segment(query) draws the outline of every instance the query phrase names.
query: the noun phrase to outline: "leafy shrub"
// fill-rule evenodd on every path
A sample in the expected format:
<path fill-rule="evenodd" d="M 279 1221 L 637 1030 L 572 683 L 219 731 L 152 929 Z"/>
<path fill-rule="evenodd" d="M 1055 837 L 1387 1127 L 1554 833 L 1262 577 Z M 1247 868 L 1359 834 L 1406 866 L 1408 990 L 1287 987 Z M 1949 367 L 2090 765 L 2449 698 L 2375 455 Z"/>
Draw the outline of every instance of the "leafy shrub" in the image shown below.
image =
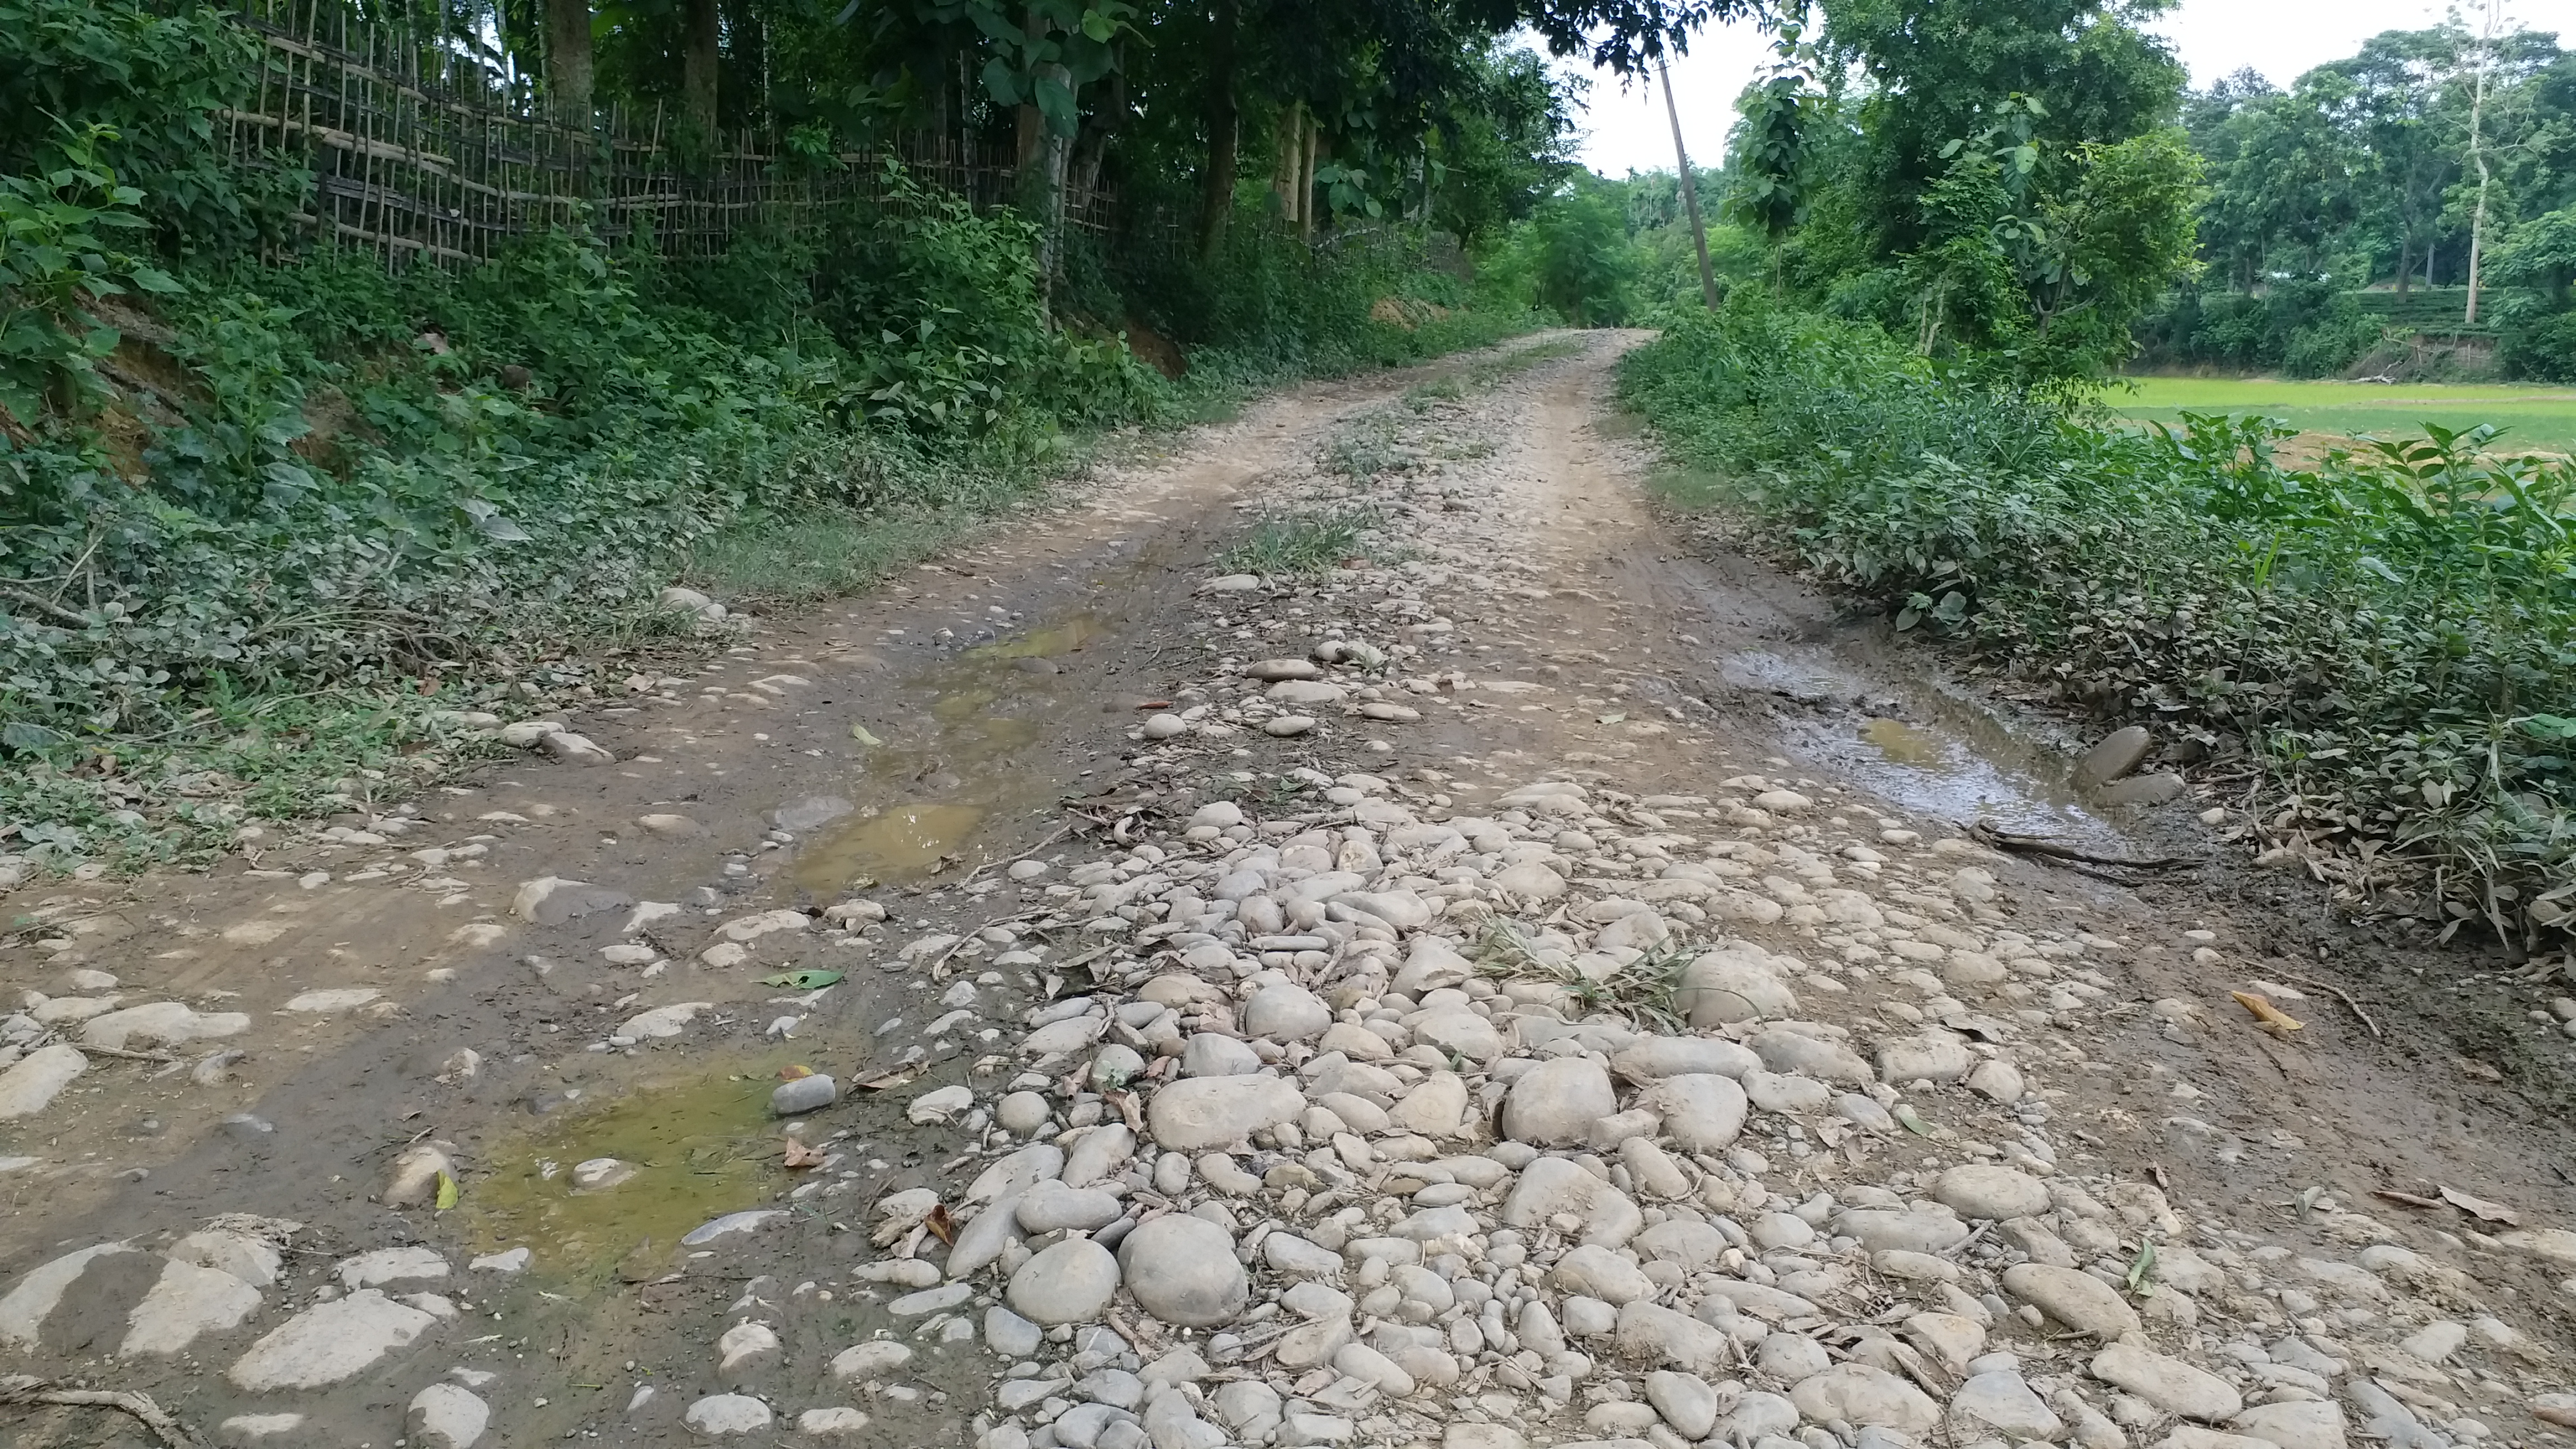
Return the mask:
<path fill-rule="evenodd" d="M 2292 470 L 2271 454 L 2289 430 L 2261 420 L 2190 417 L 2181 434 L 2098 427 L 2081 411 L 1927 363 L 1874 328 L 1773 311 L 1739 294 L 1720 315 L 1682 320 L 1625 363 L 1623 389 L 1681 462 L 1725 475 L 1741 502 L 1788 525 L 1794 549 L 1817 574 L 1885 604 L 1903 627 L 1934 633 L 2017 675 L 2051 683 L 2066 701 L 2243 743 L 2269 771 L 2281 810 L 2271 828 L 2353 851 L 2345 881 L 2357 892 L 2441 889 L 2453 918 L 2488 917 L 2500 932 L 2563 927 L 2576 911 L 2576 769 L 2564 740 L 2566 701 L 2576 700 L 2576 466 L 2482 454 L 2487 434 L 2440 431 Z"/>
<path fill-rule="evenodd" d="M 143 192 L 142 207 L 165 251 L 221 254 L 257 240 L 278 238 L 311 183 L 310 174 L 278 163 L 236 168 L 213 141 L 216 112 L 245 104 L 267 58 L 263 47 L 220 6 L 185 1 L 169 7 L 103 5 L 91 0 L 0 0 L 0 174 L 49 172 L 65 125 L 101 138 L 92 160 Z"/>
<path fill-rule="evenodd" d="M 2507 333 L 2499 349 L 2499 361 L 2507 376 L 2535 381 L 2576 384 L 2576 311 L 2533 317 Z"/>

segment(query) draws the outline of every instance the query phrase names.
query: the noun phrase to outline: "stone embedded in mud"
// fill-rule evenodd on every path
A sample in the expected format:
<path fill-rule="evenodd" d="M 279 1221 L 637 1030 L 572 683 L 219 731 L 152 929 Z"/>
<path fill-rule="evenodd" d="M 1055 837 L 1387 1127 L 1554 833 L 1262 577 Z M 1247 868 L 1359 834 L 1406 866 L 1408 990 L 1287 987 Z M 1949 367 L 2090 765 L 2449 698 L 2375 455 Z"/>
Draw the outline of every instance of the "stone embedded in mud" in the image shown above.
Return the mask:
<path fill-rule="evenodd" d="M 1877 1071 L 1880 1079 L 1894 1084 L 1922 1080 L 1945 1086 L 1965 1078 L 1976 1059 L 1961 1038 L 1947 1031 L 1930 1030 L 1886 1043 L 1880 1048 Z"/>
<path fill-rule="evenodd" d="M 454 1167 L 443 1142 L 431 1141 L 413 1144 L 396 1157 L 389 1170 L 386 1186 L 379 1195 L 379 1201 L 388 1206 L 415 1206 L 434 1199 L 442 1176 L 454 1177 Z"/>
<path fill-rule="evenodd" d="M 1315 728 L 1317 722 L 1314 718 L 1304 715 L 1290 714 L 1273 717 L 1262 724 L 1263 733 L 1276 737 L 1293 737 L 1307 734 Z"/>
<path fill-rule="evenodd" d="M 587 766 L 615 763 L 617 758 L 613 753 L 582 735 L 568 731 L 559 730 L 542 735 L 540 743 L 549 754 L 562 763 Z"/>
<path fill-rule="evenodd" d="M 1322 679 L 1324 672 L 1317 663 L 1306 659 L 1284 657 L 1256 661 L 1243 667 L 1241 672 L 1245 677 L 1268 683 L 1284 681 L 1304 681 Z"/>
<path fill-rule="evenodd" d="M 570 1174 L 573 1185 L 578 1191 L 604 1191 L 630 1180 L 640 1169 L 634 1164 L 610 1156 L 585 1160 L 575 1165 Z"/>
<path fill-rule="evenodd" d="M 599 912 L 634 905 L 633 897 L 614 890 L 564 878 L 548 876 L 524 882 L 513 895 L 512 913 L 534 925 L 553 926 Z"/>
<path fill-rule="evenodd" d="M 681 1246 L 694 1247 L 728 1236 L 751 1232 L 789 1216 L 785 1209 L 752 1209 L 725 1214 L 700 1225 L 682 1237 Z"/>
<path fill-rule="evenodd" d="M 1879 1426 L 1918 1437 L 1927 1433 L 1941 1421 L 1941 1407 L 1907 1380 L 1882 1368 L 1848 1361 L 1802 1381 L 1789 1392 L 1792 1401 L 1807 1420 L 1819 1423 L 1838 1420 L 1855 1425 Z"/>
<path fill-rule="evenodd" d="M 395 1350 L 406 1347 L 439 1321 L 432 1313 L 389 1299 L 379 1290 L 371 1288 L 305 1310 L 259 1340 L 227 1372 L 235 1386 L 250 1392 L 319 1388 L 355 1377 Z"/>
<path fill-rule="evenodd" d="M 2118 780 L 2135 770 L 2155 743 L 2152 733 L 2143 726 L 2129 725 L 2114 731 L 2088 750 L 2076 765 L 2073 773 L 2079 785 L 2098 787 Z"/>
<path fill-rule="evenodd" d="M 113 1011 L 91 1018 L 79 1029 L 81 1043 L 111 1051 L 180 1046 L 192 1041 L 232 1036 L 248 1029 L 251 1018 L 245 1013 L 200 1013 L 180 1002 L 159 1002 Z"/>
<path fill-rule="evenodd" d="M 468 1449 L 480 1439 L 489 1425 L 490 1411 L 484 1401 L 464 1387 L 438 1382 L 421 1389 L 409 1403 L 408 1419 L 410 1442 L 426 1445 L 430 1449 Z"/>
<path fill-rule="evenodd" d="M 1930 1195 L 1967 1218 L 2002 1220 L 2037 1216 L 2050 1210 L 2050 1197 L 2045 1183 L 2018 1170 L 1997 1165 L 1972 1163 L 1949 1168 L 1935 1180 Z"/>
<path fill-rule="evenodd" d="M 1277 705 L 1307 707 L 1342 703 L 1348 692 L 1342 686 L 1324 680 L 1286 680 L 1269 686 L 1264 696 Z"/>
<path fill-rule="evenodd" d="M 1739 1078 L 1761 1066 L 1760 1059 L 1742 1045 L 1716 1037 L 1670 1037 L 1650 1035 L 1640 1037 L 1611 1055 L 1610 1068 L 1623 1079 L 1641 1085 L 1669 1076 L 1706 1074 Z"/>
<path fill-rule="evenodd" d="M 129 1329 L 118 1351 L 123 1354 L 176 1354 L 189 1348 L 202 1334 L 233 1329 L 256 1312 L 262 1302 L 258 1289 L 231 1273 L 175 1259 L 167 1263 L 153 1287 L 128 1314 Z"/>
<path fill-rule="evenodd" d="M 1178 715 L 1168 712 L 1161 712 L 1150 715 L 1142 722 L 1141 731 L 1148 740 L 1164 740 L 1173 738 L 1188 732 L 1190 724 Z M 1017 878 L 1026 879 L 1030 877 L 1023 876 Z"/>
<path fill-rule="evenodd" d="M 780 1083 L 771 1093 L 770 1108 L 774 1115 L 783 1117 L 814 1111 L 834 1104 L 838 1099 L 838 1086 L 835 1078 L 827 1074 L 812 1074 Z"/>
<path fill-rule="evenodd" d="M 2002 1281 L 2005 1293 L 2040 1309 L 2047 1316 L 2068 1327 L 2108 1341 L 2142 1329 L 2138 1314 L 2112 1287 L 2077 1269 L 2025 1262 L 2006 1269 Z"/>
<path fill-rule="evenodd" d="M 674 1038 L 682 1034 L 683 1029 L 700 1015 L 713 1009 L 713 1002 L 683 1002 L 654 1008 L 631 1017 L 619 1027 L 618 1034 L 638 1041 Z"/>
<path fill-rule="evenodd" d="M 1320 1036 L 1333 1022 L 1333 1010 L 1312 992 L 1293 983 L 1281 982 L 1257 990 L 1242 1008 L 1241 1025 L 1246 1035 L 1283 1042 Z"/>
<path fill-rule="evenodd" d="M 1563 896 L 1568 888 L 1565 879 L 1552 869 L 1534 862 L 1524 862 L 1505 868 L 1491 877 L 1492 886 L 1508 895 L 1532 903 L 1544 902 Z"/>
<path fill-rule="evenodd" d="M 1208 1327 L 1229 1322 L 1246 1307 L 1249 1291 L 1247 1274 L 1235 1255 L 1232 1236 L 1216 1224 L 1185 1214 L 1170 1214 L 1145 1222 L 1126 1235 L 1117 1252 L 1125 1286 L 1147 1312 L 1164 1322 L 1193 1327 Z"/>
<path fill-rule="evenodd" d="M 1749 1104 L 1744 1088 L 1733 1078 L 1711 1074 L 1683 1074 L 1658 1079 L 1639 1093 L 1639 1103 L 1663 1116 L 1666 1132 L 1685 1152 L 1720 1152 L 1733 1143 L 1743 1127 Z"/>
<path fill-rule="evenodd" d="M 2209 1421 L 2225 1420 L 2244 1408 L 2240 1393 L 2224 1380 L 2180 1360 L 2126 1343 L 2111 1343 L 2096 1355 L 2088 1367 L 2094 1376 L 2123 1389 L 2172 1414 Z"/>
<path fill-rule="evenodd" d="M 65 1086 L 87 1069 L 89 1059 L 69 1044 L 55 1043 L 36 1050 L 0 1072 L 0 1120 L 13 1120 L 35 1115 L 49 1105 Z"/>
<path fill-rule="evenodd" d="M 1585 1057 L 1565 1057 L 1543 1062 L 1517 1079 L 1505 1101 L 1501 1119 L 1502 1134 L 1510 1140 L 1548 1147 L 1573 1146 L 1587 1141 L 1592 1122 L 1618 1110 L 1607 1071 L 1600 1062 Z"/>
<path fill-rule="evenodd" d="M 1229 1075 L 1187 1078 L 1158 1087 L 1148 1105 L 1147 1118 L 1150 1134 L 1161 1148 L 1194 1151 L 1223 1147 L 1247 1138 L 1251 1133 L 1292 1120 L 1305 1109 L 1306 1099 L 1296 1085 L 1282 1079 L 1264 1075 Z"/>
<path fill-rule="evenodd" d="M 1685 968 L 1674 1003 L 1693 1027 L 1705 1028 L 1730 1023 L 1795 1015 L 1798 1008 L 1797 998 L 1775 970 L 1767 953 L 1747 944 L 1739 943 L 1701 954 Z"/>
<path fill-rule="evenodd" d="M 2186 792 L 2187 784 L 2181 776 L 2169 773 L 2155 773 L 2118 781 L 2096 791 L 2096 799 L 2103 805 L 2141 807 L 2163 804 L 2180 797 Z"/>
<path fill-rule="evenodd" d="M 853 802 L 835 795 L 817 794 L 800 797 L 784 802 L 768 813 L 771 823 L 780 830 L 799 833 L 812 830 L 851 813 L 857 808 Z"/>
<path fill-rule="evenodd" d="M 1006 1299 L 1013 1312 L 1042 1325 L 1082 1323 L 1098 1317 L 1107 1307 L 1120 1282 L 1119 1262 L 1103 1247 L 1087 1239 L 1068 1239 L 1041 1250 L 1014 1273 L 1005 1291 Z"/>
<path fill-rule="evenodd" d="M 649 813 L 636 818 L 635 824 L 646 832 L 665 839 L 688 839 L 701 837 L 706 834 L 705 828 L 688 816 L 672 813 Z"/>
<path fill-rule="evenodd" d="M 690 1430 L 712 1438 L 755 1432 L 768 1427 L 773 1419 L 772 1409 L 760 1400 L 746 1395 L 728 1393 L 704 1397 L 692 1402 L 683 1415 L 683 1421 Z"/>
<path fill-rule="evenodd" d="M 1200 585 L 1201 590 L 1207 592 L 1246 592 L 1260 589 L 1262 585 L 1260 576 L 1252 574 L 1230 574 L 1213 578 Z"/>

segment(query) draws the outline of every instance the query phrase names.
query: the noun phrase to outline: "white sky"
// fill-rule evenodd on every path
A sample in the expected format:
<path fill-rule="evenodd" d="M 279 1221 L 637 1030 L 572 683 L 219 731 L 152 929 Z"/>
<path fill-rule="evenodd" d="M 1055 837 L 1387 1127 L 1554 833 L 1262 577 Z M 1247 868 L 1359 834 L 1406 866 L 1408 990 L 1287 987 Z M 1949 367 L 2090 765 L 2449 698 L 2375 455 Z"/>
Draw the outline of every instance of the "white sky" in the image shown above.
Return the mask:
<path fill-rule="evenodd" d="M 2450 7 L 2430 0 L 2186 0 L 2148 28 L 2174 41 L 2196 87 L 2249 65 L 2283 87 L 2311 67 L 2352 54 L 2364 39 L 2386 30 L 2423 28 L 2439 23 Z M 1720 160 L 1736 94 L 1771 58 L 1766 38 L 1748 24 L 1703 32 L 1672 72 L 1686 142 L 1696 165 L 1715 166 Z M 1661 91 L 1641 85 L 1622 92 L 1612 75 L 1595 73 L 1582 159 L 1596 171 L 1615 177 L 1632 170 L 1673 169 L 1673 145 Z M 2506 5 L 2507 18 L 2531 29 L 2557 29 L 2565 42 L 2574 28 L 2541 20 L 2566 0 L 2523 0 Z"/>

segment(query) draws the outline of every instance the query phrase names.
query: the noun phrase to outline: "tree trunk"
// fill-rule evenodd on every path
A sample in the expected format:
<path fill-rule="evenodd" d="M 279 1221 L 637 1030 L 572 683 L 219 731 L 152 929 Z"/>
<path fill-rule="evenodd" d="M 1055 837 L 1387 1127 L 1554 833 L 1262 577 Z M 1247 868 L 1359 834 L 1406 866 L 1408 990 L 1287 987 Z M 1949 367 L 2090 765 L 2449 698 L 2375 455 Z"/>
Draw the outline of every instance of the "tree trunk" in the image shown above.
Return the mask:
<path fill-rule="evenodd" d="M 592 21 L 589 0 L 546 0 L 544 15 L 546 46 L 546 77 L 550 101 L 559 120 L 587 131 L 592 123 L 593 76 Z"/>
<path fill-rule="evenodd" d="M 1316 206 L 1315 199 L 1318 164 L 1322 148 L 1320 124 L 1310 122 L 1306 133 L 1300 187 L 1300 239 L 1311 240 L 1314 230 Z"/>
<path fill-rule="evenodd" d="M 2488 11 L 2481 38 L 2470 130 L 2470 150 L 2479 178 L 2469 243 L 2465 324 L 2473 327 L 2477 323 L 2483 239 L 2491 174 L 2482 133 L 2483 109 L 2499 17 L 2500 0 L 2489 0 Z"/>
<path fill-rule="evenodd" d="M 1207 157 L 1203 172 L 1199 232 L 1200 256 L 1204 263 L 1213 264 L 1222 251 L 1232 210 L 1239 158 L 1239 111 L 1235 88 L 1237 9 L 1235 0 L 1216 0 L 1208 58 L 1209 72 L 1202 119 L 1206 130 Z"/>
<path fill-rule="evenodd" d="M 2398 296 L 2403 297 L 2408 295 L 2414 256 L 2413 250 L 2414 236 L 2412 227 L 2401 227 L 2401 248 L 2396 272 L 2395 289 Z"/>
<path fill-rule="evenodd" d="M 712 142 L 717 131 L 721 24 L 718 0 L 686 0 L 684 11 L 683 87 L 685 113 L 707 141 Z"/>
<path fill-rule="evenodd" d="M 1303 174 L 1306 122 L 1305 103 L 1301 100 L 1293 104 L 1276 140 L 1273 187 L 1279 202 L 1281 219 L 1290 225 L 1298 222 L 1302 213 L 1302 199 L 1297 187 Z"/>
<path fill-rule="evenodd" d="M 1705 306 L 1714 312 L 1719 306 L 1703 222 L 1668 69 L 1665 59 L 1659 54 L 1657 58 L 1658 75 L 1662 83 L 1677 157 L 1679 183 L 1692 230 Z"/>

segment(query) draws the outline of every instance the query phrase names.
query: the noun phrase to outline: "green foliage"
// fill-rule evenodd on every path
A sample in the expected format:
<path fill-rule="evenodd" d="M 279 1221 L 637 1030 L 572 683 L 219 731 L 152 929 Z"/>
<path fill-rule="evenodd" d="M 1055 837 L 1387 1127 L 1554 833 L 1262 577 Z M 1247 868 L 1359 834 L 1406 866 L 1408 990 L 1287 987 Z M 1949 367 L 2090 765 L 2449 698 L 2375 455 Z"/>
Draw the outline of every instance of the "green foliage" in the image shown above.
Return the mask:
<path fill-rule="evenodd" d="M 2576 385 L 2576 310 L 2533 318 L 2508 333 L 2502 343 L 2500 360 L 2509 376 Z"/>
<path fill-rule="evenodd" d="M 2117 3 L 2113 0 L 1824 0 L 1822 44 L 1831 74 L 1855 63 L 1874 83 L 1859 109 L 1857 144 L 1839 151 L 1826 183 L 1845 190 L 1860 241 L 1879 265 L 1924 248 L 1932 221 L 1923 198 L 1951 170 L 1957 142 L 1989 127 L 1998 104 L 2015 95 L 2035 100 L 2062 144 L 2116 144 L 2166 125 L 2174 118 L 2184 76 L 2165 42 L 2146 35 L 2133 23 L 2166 8 L 2162 3 Z"/>
<path fill-rule="evenodd" d="M 119 229 L 141 230 L 138 189 L 122 185 L 97 154 L 101 142 L 113 142 L 114 132 L 96 126 L 61 141 L 61 164 L 32 177 L 0 174 L 0 411 L 29 426 L 41 420 L 49 396 L 67 411 L 86 411 L 102 395 L 93 364 L 115 348 L 119 335 L 92 312 L 95 303 L 133 288 L 153 294 L 178 290 L 167 274 L 111 247 L 105 236 Z"/>
<path fill-rule="evenodd" d="M 215 253 L 277 236 L 311 181 L 309 174 L 278 166 L 234 169 L 214 142 L 217 111 L 245 104 L 267 58 L 264 49 L 219 6 L 186 2 L 166 9 L 100 4 L 93 0 L 0 0 L 0 174 L 43 175 L 57 169 L 66 126 L 91 142 L 82 165 L 116 174 L 143 194 L 140 206 L 165 250 Z"/>
<path fill-rule="evenodd" d="M 2097 427 L 2082 409 L 1930 361 L 1871 327 L 1774 311 L 1740 290 L 1720 316 L 1683 318 L 1626 363 L 1622 388 L 1684 466 L 1725 479 L 1732 499 L 1787 528 L 1792 548 L 1820 576 L 1878 602 L 1905 628 L 1937 634 L 2001 669 L 2054 688 L 2065 701 L 2250 751 L 2275 786 L 2273 834 L 2334 844 L 2351 855 L 2353 888 L 2437 918 L 2484 919 L 2506 935 L 2563 927 L 2571 909 L 2560 887 L 2576 867 L 2576 769 L 2557 731 L 2576 688 L 2576 466 L 2490 453 L 2491 434 L 2440 430 L 2291 469 L 2271 449 L 2289 430 L 2259 420 L 2190 416 L 2180 433 Z"/>
<path fill-rule="evenodd" d="M 2383 337 L 2384 325 L 2362 307 L 2354 296 L 2330 281 L 2283 279 L 2258 296 L 2187 291 L 2170 298 L 2161 310 L 2143 316 L 2136 327 L 2145 361 L 2152 365 L 2217 365 L 2247 370 L 2279 371 L 2293 376 L 2320 377 L 2342 374 Z"/>

